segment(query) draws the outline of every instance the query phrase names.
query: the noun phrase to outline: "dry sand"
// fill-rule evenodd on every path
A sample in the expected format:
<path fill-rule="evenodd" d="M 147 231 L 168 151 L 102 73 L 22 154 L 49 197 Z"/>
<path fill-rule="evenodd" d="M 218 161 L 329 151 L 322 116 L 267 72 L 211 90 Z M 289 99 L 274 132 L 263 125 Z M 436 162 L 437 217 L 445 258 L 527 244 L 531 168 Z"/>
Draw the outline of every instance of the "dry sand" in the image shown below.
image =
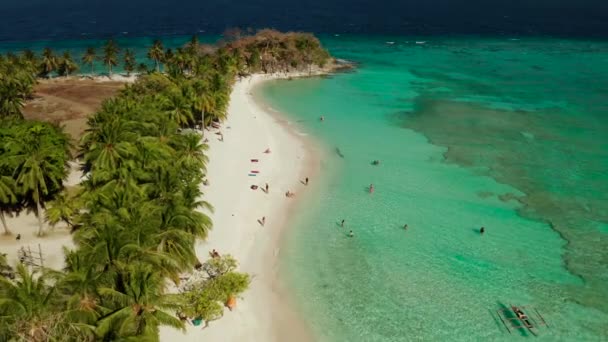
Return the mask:
<path fill-rule="evenodd" d="M 0 234 L 0 253 L 6 253 L 9 265 L 15 265 L 18 261 L 18 251 L 22 248 L 26 250 L 31 251 L 34 257 L 38 257 L 41 250 L 43 259 L 43 266 L 55 269 L 62 269 L 65 265 L 63 247 L 73 248 L 74 246 L 71 235 L 65 224 L 61 223 L 54 227 L 50 227 L 45 221 L 44 226 L 45 237 L 37 237 L 38 229 L 38 220 L 33 212 L 23 212 L 15 217 L 7 217 L 7 225 L 13 235 L 6 236 Z M 79 167 L 76 163 L 70 162 L 70 172 L 65 183 L 66 187 L 78 185 L 81 181 L 81 174 Z M 21 239 L 16 241 L 17 234 L 21 234 Z"/>
<path fill-rule="evenodd" d="M 289 212 L 293 210 L 298 196 L 308 189 L 302 183 L 306 176 L 314 179 L 320 168 L 319 158 L 314 146 L 297 133 L 296 128 L 283 118 L 274 115 L 253 101 L 251 89 L 265 80 L 298 76 L 294 74 L 284 75 L 255 75 L 237 82 L 231 95 L 228 118 L 221 128 L 204 132 L 210 146 L 207 178 L 209 182 L 208 186 L 201 185 L 205 200 L 215 206 L 215 211 L 209 214 L 215 225 L 207 240 L 198 242 L 196 248 L 200 260 L 207 260 L 210 250 L 217 249 L 220 253 L 233 255 L 240 263 L 239 271 L 245 272 L 253 276 L 251 286 L 239 300 L 236 308 L 232 312 L 227 310 L 223 318 L 213 322 L 205 329 L 188 325 L 186 333 L 167 327 L 162 327 L 160 333 L 161 341 L 309 341 L 313 338 L 303 321 L 293 309 L 277 275 L 282 234 L 289 225 Z M 7 221 L 14 234 L 21 233 L 21 241 L 15 241 L 15 236 L 0 236 L 0 252 L 8 254 L 9 263 L 16 262 L 18 248 L 30 246 L 35 251 L 40 243 L 45 260 L 45 266 L 60 269 L 64 264 L 62 246 L 72 247 L 73 243 L 67 229 L 58 228 L 49 232 L 45 238 L 36 237 L 37 221 L 34 215 L 24 213 Z M 80 177 L 74 164 L 67 186 L 79 184 Z M 288 190 L 296 193 L 296 197 L 288 199 L 285 194 Z M 267 194 L 261 190 L 267 182 L 270 188 Z M 257 221 L 263 217 L 267 218 L 264 227 Z M 258 190 L 251 190 L 250 185 L 259 185 Z M 253 170 L 260 171 L 254 176 L 248 175 Z M 218 131 L 223 134 L 223 142 L 219 138 Z M 263 153 L 268 147 L 272 153 Z M 251 159 L 259 159 L 255 164 Z"/>
<path fill-rule="evenodd" d="M 232 312 L 227 310 L 223 318 L 213 322 L 205 329 L 188 325 L 186 334 L 168 327 L 161 328 L 161 341 L 305 341 L 313 340 L 304 323 L 293 309 L 277 275 L 282 233 L 289 226 L 288 215 L 298 197 L 307 187 L 300 182 L 307 177 L 314 179 L 319 169 L 319 160 L 312 148 L 285 119 L 273 115 L 253 101 L 251 89 L 259 83 L 279 76 L 256 75 L 237 82 L 231 96 L 228 118 L 220 130 L 225 140 L 219 142 L 218 130 L 204 132 L 210 144 L 208 172 L 209 185 L 202 187 L 206 200 L 213 204 L 215 211 L 210 215 L 214 223 L 214 228 L 206 241 L 197 244 L 197 253 L 202 260 L 208 258 L 208 252 L 215 248 L 222 254 L 232 254 L 240 263 L 240 271 L 251 274 L 253 278 L 250 288 L 245 292 Z M 289 199 L 284 195 L 288 190 L 296 193 L 296 198 Z M 257 221 L 265 216 L 266 220 L 264 227 Z M 260 189 L 269 184 L 268 195 Z M 247 175 L 254 170 L 260 171 L 256 176 Z M 259 185 L 259 190 L 251 190 L 250 185 Z M 268 154 L 262 153 L 268 148 L 272 151 Z M 258 159 L 257 164 L 250 159 Z"/>
<path fill-rule="evenodd" d="M 111 78 L 105 77 L 62 77 L 39 81 L 34 88 L 34 98 L 26 102 L 23 112 L 25 119 L 58 122 L 64 125 L 67 133 L 71 135 L 76 145 L 87 126 L 87 118 L 101 108 L 102 101 L 113 96 L 124 87 L 125 83 L 132 83 L 136 78 L 116 75 Z"/>

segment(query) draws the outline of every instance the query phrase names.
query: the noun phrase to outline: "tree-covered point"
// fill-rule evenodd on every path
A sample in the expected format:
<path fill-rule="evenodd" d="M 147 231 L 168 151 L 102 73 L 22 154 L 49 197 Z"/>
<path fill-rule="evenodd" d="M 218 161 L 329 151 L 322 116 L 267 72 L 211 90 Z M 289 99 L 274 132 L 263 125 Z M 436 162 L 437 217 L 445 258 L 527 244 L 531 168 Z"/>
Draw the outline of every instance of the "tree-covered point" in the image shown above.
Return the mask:
<path fill-rule="evenodd" d="M 313 35 L 308 33 L 294 32 L 284 33 L 270 29 L 261 30 L 251 36 L 238 29 L 230 29 L 224 35 L 224 40 L 220 45 L 239 58 L 239 63 L 248 73 L 262 72 L 266 73 L 279 72 L 287 72 L 295 70 L 305 70 L 315 66 L 324 67 L 331 59 L 329 52 L 323 48 L 319 40 Z"/>

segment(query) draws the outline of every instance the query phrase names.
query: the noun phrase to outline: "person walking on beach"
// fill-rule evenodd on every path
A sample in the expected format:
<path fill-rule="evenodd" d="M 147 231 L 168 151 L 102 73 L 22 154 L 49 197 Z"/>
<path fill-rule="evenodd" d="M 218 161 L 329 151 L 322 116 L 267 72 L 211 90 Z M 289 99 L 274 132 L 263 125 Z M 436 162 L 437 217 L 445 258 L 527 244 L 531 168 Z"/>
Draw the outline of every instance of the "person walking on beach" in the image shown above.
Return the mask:
<path fill-rule="evenodd" d="M 480 230 L 480 235 L 483 235 L 485 232 L 485 227 L 481 227 Z"/>
<path fill-rule="evenodd" d="M 341 227 L 344 227 L 345 221 L 345 219 L 342 219 L 341 223 Z"/>
<path fill-rule="evenodd" d="M 269 186 L 267 182 L 265 185 L 265 191 L 268 195 L 269 190 Z"/>
<path fill-rule="evenodd" d="M 308 185 L 309 181 L 309 179 L 307 176 L 305 179 L 305 185 Z"/>
<path fill-rule="evenodd" d="M 374 192 L 374 185 L 372 184 L 370 184 L 369 188 L 369 192 L 370 194 Z"/>
<path fill-rule="evenodd" d="M 265 226 L 265 216 L 263 216 L 260 221 L 259 221 L 262 226 Z"/>

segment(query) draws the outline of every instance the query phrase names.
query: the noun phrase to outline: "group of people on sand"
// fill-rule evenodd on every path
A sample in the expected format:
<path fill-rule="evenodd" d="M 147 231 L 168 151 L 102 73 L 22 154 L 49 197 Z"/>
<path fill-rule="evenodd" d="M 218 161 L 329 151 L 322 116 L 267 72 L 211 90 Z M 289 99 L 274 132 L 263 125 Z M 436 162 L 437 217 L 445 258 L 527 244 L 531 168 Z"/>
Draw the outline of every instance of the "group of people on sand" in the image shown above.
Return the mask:
<path fill-rule="evenodd" d="M 287 190 L 284 195 L 288 198 L 292 198 L 296 196 L 295 192 L 290 191 L 292 190 Z M 267 195 L 269 192 L 269 184 L 265 183 L 264 187 L 261 187 L 261 190 L 265 192 Z M 264 226 L 266 221 L 266 217 L 265 216 L 258 220 L 258 223 L 262 226 Z M 304 185 L 308 185 L 310 180 L 309 181 L 309 177 L 304 177 L 306 178 L 302 181 L 301 181 Z M 267 148 L 263 153 L 267 154 L 271 153 L 271 149 Z M 253 184 L 250 188 L 253 190 L 257 190 L 258 186 Z"/>

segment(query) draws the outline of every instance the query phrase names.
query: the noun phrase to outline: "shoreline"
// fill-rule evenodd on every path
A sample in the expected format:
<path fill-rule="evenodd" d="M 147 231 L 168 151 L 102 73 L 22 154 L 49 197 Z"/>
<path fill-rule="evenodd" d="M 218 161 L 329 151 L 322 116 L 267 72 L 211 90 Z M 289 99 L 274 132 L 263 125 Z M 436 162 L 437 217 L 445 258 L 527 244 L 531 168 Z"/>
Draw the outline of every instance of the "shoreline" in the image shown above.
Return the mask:
<path fill-rule="evenodd" d="M 239 271 L 252 275 L 251 287 L 240 297 L 236 308 L 205 328 L 186 325 L 186 333 L 167 327 L 160 327 L 160 340 L 198 341 L 202 339 L 217 340 L 314 341 L 312 332 L 298 310 L 284 280 L 280 276 L 281 249 L 284 245 L 289 222 L 293 220 L 297 207 L 315 192 L 320 183 L 318 175 L 321 169 L 321 147 L 300 130 L 299 126 L 253 95 L 254 89 L 267 81 L 327 75 L 341 68 L 331 63 L 328 67 L 307 72 L 297 72 L 270 74 L 256 74 L 237 80 L 231 92 L 227 119 L 219 129 L 209 127 L 204 133 L 209 145 L 207 175 L 209 185 L 200 185 L 205 200 L 215 207 L 215 213 L 207 213 L 215 224 L 206 241 L 197 241 L 195 248 L 200 261 L 207 260 L 210 250 L 217 249 L 220 253 L 233 255 L 240 263 Z M 7 217 L 7 222 L 16 234 L 20 232 L 22 239 L 15 242 L 15 236 L 0 236 L 0 249 L 7 254 L 11 264 L 17 262 L 18 248 L 30 246 L 36 252 L 41 243 L 46 266 L 57 270 L 64 266 L 63 247 L 74 248 L 71 233 L 61 225 L 56 228 L 46 227 L 46 236 L 36 237 L 37 221 L 33 213 L 22 213 L 16 217 Z M 65 186 L 76 186 L 82 179 L 77 163 L 72 160 L 70 174 Z M 85 79 L 79 75 L 66 78 L 56 78 L 43 81 L 51 83 Z M 123 81 L 102 76 L 89 79 L 95 82 Z M 296 192 L 296 198 L 286 198 L 285 191 Z M 260 190 L 266 183 L 270 185 L 269 195 Z M 257 220 L 266 215 L 266 224 L 262 228 Z M 261 171 L 254 178 L 247 174 L 252 170 Z M 309 186 L 302 184 L 306 176 L 312 180 Z M 250 185 L 259 185 L 256 191 L 250 189 Z M 273 151 L 269 154 L 263 153 L 267 148 Z M 259 163 L 252 163 L 250 159 L 259 159 Z M 219 132 L 223 133 L 223 142 L 219 138 Z M 135 77 L 125 82 L 134 82 Z"/>
<path fill-rule="evenodd" d="M 215 224 L 206 241 L 197 242 L 196 251 L 201 261 L 208 259 L 208 252 L 214 249 L 223 254 L 231 254 L 240 262 L 239 271 L 252 275 L 252 283 L 232 312 L 227 310 L 222 318 L 213 322 L 206 329 L 187 325 L 185 334 L 169 327 L 160 327 L 160 340 L 198 341 L 202 339 L 229 341 L 241 340 L 270 341 L 314 341 L 312 331 L 302 317 L 279 274 L 281 253 L 290 220 L 305 193 L 314 192 L 314 185 L 321 168 L 320 148 L 316 148 L 315 143 L 298 132 L 297 126 L 291 124 L 288 119 L 271 110 L 254 98 L 253 91 L 259 85 L 271 80 L 322 75 L 325 71 L 317 71 L 313 73 L 296 73 L 265 75 L 257 74 L 237 81 L 231 94 L 227 119 L 220 128 L 205 131 L 205 136 L 209 141 L 209 163 L 207 170 L 208 186 L 201 185 L 206 200 L 214 205 L 215 211 L 209 214 Z M 296 198 L 286 198 L 285 191 L 296 192 Z M 307 176 L 313 181 L 308 187 L 301 183 Z M 271 189 L 267 195 L 261 190 L 266 182 Z M 262 227 L 257 220 L 266 216 L 266 224 Z M 248 176 L 250 170 L 260 171 L 256 176 Z M 259 190 L 251 190 L 250 185 L 259 185 Z M 220 141 L 217 132 L 222 132 L 224 139 Z M 267 148 L 272 149 L 270 154 L 263 153 Z M 256 164 L 250 159 L 259 159 Z"/>

